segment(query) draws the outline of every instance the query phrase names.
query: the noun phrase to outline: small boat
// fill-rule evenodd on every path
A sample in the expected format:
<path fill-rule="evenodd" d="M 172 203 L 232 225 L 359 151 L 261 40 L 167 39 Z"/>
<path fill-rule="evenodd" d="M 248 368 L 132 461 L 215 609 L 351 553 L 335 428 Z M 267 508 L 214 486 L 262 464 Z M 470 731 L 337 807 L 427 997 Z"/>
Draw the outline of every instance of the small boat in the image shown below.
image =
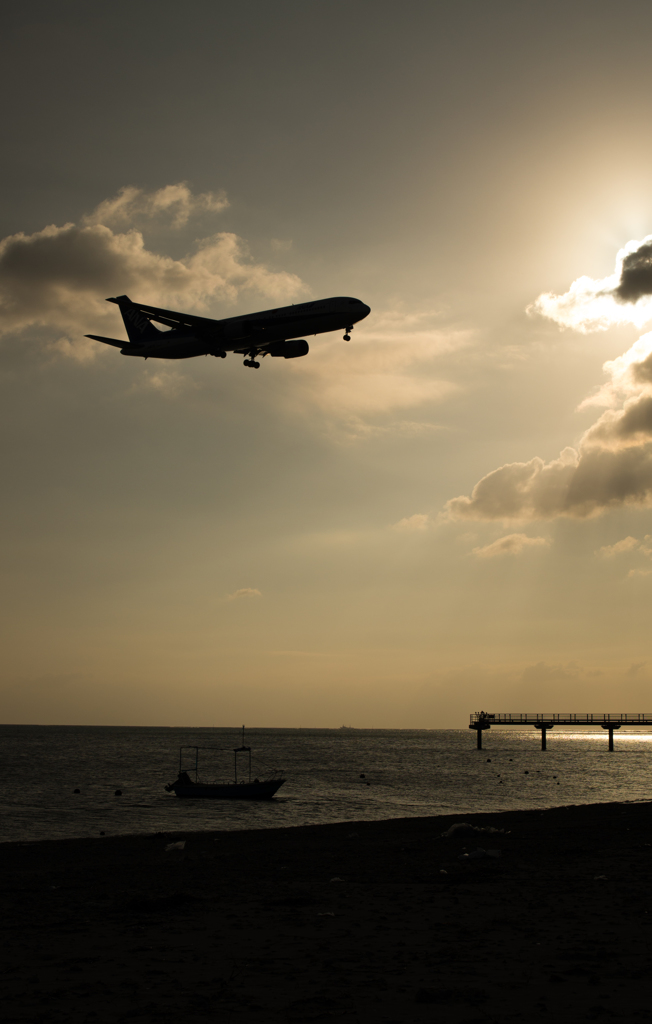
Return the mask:
<path fill-rule="evenodd" d="M 166 792 L 173 792 L 181 798 L 228 799 L 263 800 L 271 799 L 286 780 L 277 772 L 273 773 L 273 777 L 267 780 L 251 779 L 251 748 L 244 745 L 244 725 L 242 731 L 242 746 L 233 749 L 234 759 L 234 782 L 212 783 L 200 781 L 199 774 L 200 751 L 223 751 L 224 748 L 191 746 L 182 746 L 180 750 L 178 779 L 165 787 Z M 248 778 L 238 780 L 238 754 L 248 753 Z M 194 764 L 192 764 L 193 754 L 187 752 L 194 752 Z M 190 773 L 194 773 L 194 780 L 190 777 Z"/>

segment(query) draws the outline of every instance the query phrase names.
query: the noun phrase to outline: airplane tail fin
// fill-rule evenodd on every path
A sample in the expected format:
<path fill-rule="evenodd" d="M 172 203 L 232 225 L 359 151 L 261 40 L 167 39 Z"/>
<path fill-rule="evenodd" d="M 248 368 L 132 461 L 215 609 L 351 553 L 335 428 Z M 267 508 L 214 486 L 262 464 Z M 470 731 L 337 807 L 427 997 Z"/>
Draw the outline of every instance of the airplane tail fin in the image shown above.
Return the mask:
<path fill-rule="evenodd" d="M 119 307 L 130 342 L 137 345 L 160 339 L 161 333 L 131 300 L 127 295 L 106 299 L 120 306 Z"/>

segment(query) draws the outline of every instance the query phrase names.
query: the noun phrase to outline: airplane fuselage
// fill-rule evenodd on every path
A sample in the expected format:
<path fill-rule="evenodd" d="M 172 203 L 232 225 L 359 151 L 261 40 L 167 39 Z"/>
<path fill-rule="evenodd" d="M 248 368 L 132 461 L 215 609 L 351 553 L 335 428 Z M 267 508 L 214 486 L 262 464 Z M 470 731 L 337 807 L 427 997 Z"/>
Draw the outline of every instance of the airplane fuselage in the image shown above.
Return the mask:
<path fill-rule="evenodd" d="M 349 330 L 354 324 L 368 315 L 370 308 L 359 300 L 348 297 L 338 297 L 287 306 L 220 320 L 188 316 L 189 324 L 180 324 L 181 314 L 166 315 L 169 311 L 149 306 L 120 304 L 125 322 L 129 319 L 134 329 L 133 340 L 120 349 L 126 355 L 174 359 L 210 354 L 220 355 L 225 352 L 251 353 L 281 355 L 282 351 L 274 351 L 274 344 L 313 335 L 340 330 Z M 154 338 L 144 329 L 153 320 L 173 328 Z M 139 321 L 143 322 L 143 340 L 138 339 Z"/>

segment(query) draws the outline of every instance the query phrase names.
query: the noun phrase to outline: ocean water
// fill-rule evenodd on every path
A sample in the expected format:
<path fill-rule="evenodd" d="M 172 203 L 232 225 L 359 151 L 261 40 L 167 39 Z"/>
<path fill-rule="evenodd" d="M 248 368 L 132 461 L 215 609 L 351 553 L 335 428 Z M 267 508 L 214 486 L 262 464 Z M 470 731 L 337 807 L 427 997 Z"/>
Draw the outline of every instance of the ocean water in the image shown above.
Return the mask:
<path fill-rule="evenodd" d="M 177 779 L 180 745 L 217 746 L 224 751 L 210 756 L 201 775 L 205 781 L 232 781 L 234 748 L 242 743 L 239 729 L 0 726 L 0 760 L 4 782 L 0 798 L 0 841 L 16 841 L 171 831 L 260 829 L 346 821 L 551 807 L 562 805 L 652 799 L 652 733 L 622 729 L 615 737 L 615 752 L 608 752 L 606 732 L 548 732 L 548 751 L 540 751 L 540 733 L 497 728 L 484 736 L 485 749 L 477 752 L 475 733 L 468 730 L 335 730 L 249 729 L 245 740 L 253 749 L 253 773 L 261 778 L 280 768 L 287 781 L 272 802 L 182 800 L 165 792 L 164 785 Z"/>

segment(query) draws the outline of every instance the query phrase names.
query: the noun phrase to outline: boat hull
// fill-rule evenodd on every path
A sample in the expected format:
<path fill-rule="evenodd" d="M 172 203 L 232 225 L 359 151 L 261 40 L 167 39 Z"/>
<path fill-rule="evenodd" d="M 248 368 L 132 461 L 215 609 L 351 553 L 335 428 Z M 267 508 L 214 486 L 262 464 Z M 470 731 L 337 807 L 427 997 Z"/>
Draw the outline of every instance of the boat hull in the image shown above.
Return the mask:
<path fill-rule="evenodd" d="M 271 799 L 284 783 L 285 779 L 235 784 L 211 784 L 176 782 L 165 788 L 169 791 L 173 791 L 179 798 L 242 800 L 262 800 Z"/>

